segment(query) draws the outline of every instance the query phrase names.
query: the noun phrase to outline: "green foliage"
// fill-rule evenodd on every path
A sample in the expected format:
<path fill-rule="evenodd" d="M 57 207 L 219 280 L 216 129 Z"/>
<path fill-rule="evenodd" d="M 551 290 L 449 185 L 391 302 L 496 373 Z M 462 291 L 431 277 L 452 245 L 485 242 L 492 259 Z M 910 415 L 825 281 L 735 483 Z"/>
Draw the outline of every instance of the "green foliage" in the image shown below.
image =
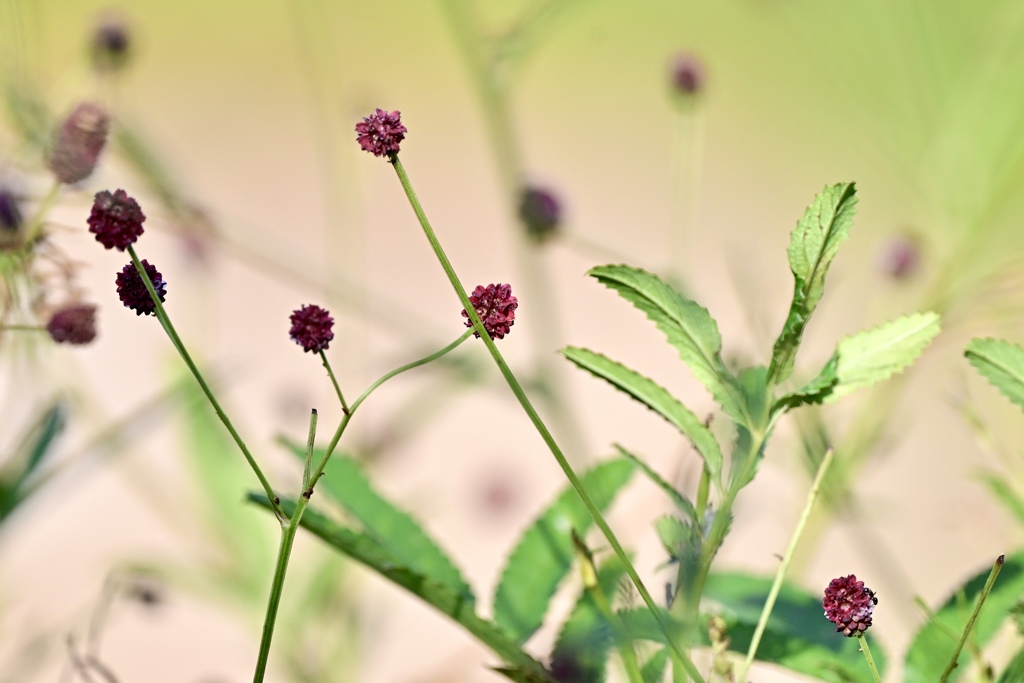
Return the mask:
<path fill-rule="evenodd" d="M 641 675 L 644 683 L 661 683 L 669 657 L 669 648 L 663 647 L 659 649 L 645 661 L 641 668 Z"/>
<path fill-rule="evenodd" d="M 757 660 L 776 664 L 820 680 L 836 683 L 872 680 L 856 639 L 843 637 L 822 614 L 821 597 L 784 583 L 757 652 Z M 705 599 L 718 605 L 726 622 L 731 650 L 745 654 L 772 584 L 772 579 L 737 573 L 717 573 L 709 575 L 705 587 Z M 884 674 L 885 658 L 881 648 L 874 646 L 872 650 L 879 671 Z"/>
<path fill-rule="evenodd" d="M 1020 408 L 1024 409 L 1024 349 L 1019 345 L 1003 340 L 988 338 L 975 338 L 966 346 L 965 355 L 976 370 L 1007 398 Z"/>
<path fill-rule="evenodd" d="M 598 353 L 580 347 L 567 347 L 561 351 L 564 356 L 579 367 L 608 382 L 660 415 L 689 439 L 705 461 L 705 465 L 713 480 L 719 483 L 723 459 L 720 445 L 708 427 L 665 389 L 652 380 Z"/>
<path fill-rule="evenodd" d="M 29 495 L 28 485 L 31 481 L 33 475 L 51 451 L 56 440 L 63 431 L 66 423 L 66 411 L 59 401 L 43 412 L 23 440 L 17 451 L 16 456 L 8 460 L 4 472 L 0 473 L 0 522 L 9 516 Z"/>
<path fill-rule="evenodd" d="M 997 683 L 1019 683 L 1024 680 L 1024 647 L 1015 654 L 1014 658 L 1010 661 L 997 680 Z"/>
<path fill-rule="evenodd" d="M 581 537 L 592 524 L 592 518 L 573 489 L 568 486 L 556 500 L 526 531 L 508 559 L 495 593 L 493 606 L 494 620 L 518 643 L 524 643 L 542 624 L 552 596 L 572 565 L 574 555 L 571 535 L 574 529 Z M 615 496 L 628 481 L 634 470 L 632 462 L 624 459 L 615 459 L 602 463 L 580 476 L 581 482 L 598 508 L 603 511 L 610 505 Z"/>
<path fill-rule="evenodd" d="M 340 525 L 314 509 L 307 508 L 301 520 L 301 526 L 337 550 L 370 568 L 385 578 L 415 595 L 462 626 L 510 665 L 506 670 L 500 670 L 512 680 L 555 683 L 542 665 L 527 654 L 499 626 L 475 614 L 473 601 L 447 584 L 405 566 L 368 534 Z M 249 501 L 270 510 L 270 506 L 263 492 L 252 492 L 247 495 Z M 288 516 L 295 511 L 296 500 L 283 498 L 280 505 Z"/>
<path fill-rule="evenodd" d="M 990 566 L 976 574 L 957 590 L 914 637 L 906 658 L 904 683 L 933 683 L 938 680 L 945 669 L 990 573 Z M 996 634 L 1024 592 L 1024 551 L 1005 559 L 1002 569 L 973 627 L 970 640 L 978 649 L 983 648 Z M 948 681 L 956 681 L 967 666 L 964 660 L 968 657 L 966 650 L 960 654 L 958 667 L 953 670 Z"/>
<path fill-rule="evenodd" d="M 358 520 L 366 534 L 374 538 L 381 547 L 405 566 L 436 581 L 442 582 L 472 602 L 475 598 L 470 587 L 455 564 L 414 518 L 379 494 L 372 486 L 359 464 L 349 457 L 334 454 L 328 463 L 316 490 L 323 491 Z M 282 441 L 298 458 L 304 458 L 305 447 L 294 442 Z M 316 449 L 313 458 L 316 463 L 323 457 L 324 451 Z"/>
<path fill-rule="evenodd" d="M 578 599 L 574 608 L 560 631 L 550 657 L 550 669 L 559 675 L 559 679 L 568 683 L 575 681 L 590 683 L 598 683 L 605 680 L 608 655 L 615 641 L 613 629 L 595 602 L 590 591 L 584 590 Z M 625 569 L 616 557 L 610 557 L 597 571 L 598 584 L 605 595 L 614 595 L 620 582 L 625 575 Z"/>
<path fill-rule="evenodd" d="M 698 527 L 701 523 L 696 510 L 691 502 L 683 494 L 664 479 L 641 458 L 628 451 L 616 443 L 615 448 L 620 455 L 630 460 L 654 483 L 665 492 L 675 505 L 678 511 L 682 513 Z"/>
<path fill-rule="evenodd" d="M 706 309 L 679 294 L 656 276 L 644 270 L 621 265 L 607 265 L 591 269 L 588 273 L 605 285 L 613 289 L 647 315 L 666 336 L 696 377 L 709 391 L 725 412 L 738 422 L 746 423 L 743 394 L 736 379 L 725 366 L 721 358 L 722 342 L 717 324 Z"/>
<path fill-rule="evenodd" d="M 790 265 L 795 281 L 792 303 L 781 333 L 774 346 L 768 378 L 772 384 L 778 384 L 788 378 L 792 371 L 796 353 L 801 341 L 806 325 L 823 294 L 825 278 L 832 261 L 849 232 L 855 211 L 856 191 L 853 183 L 842 183 L 825 187 L 807 209 L 792 233 L 788 253 Z"/>

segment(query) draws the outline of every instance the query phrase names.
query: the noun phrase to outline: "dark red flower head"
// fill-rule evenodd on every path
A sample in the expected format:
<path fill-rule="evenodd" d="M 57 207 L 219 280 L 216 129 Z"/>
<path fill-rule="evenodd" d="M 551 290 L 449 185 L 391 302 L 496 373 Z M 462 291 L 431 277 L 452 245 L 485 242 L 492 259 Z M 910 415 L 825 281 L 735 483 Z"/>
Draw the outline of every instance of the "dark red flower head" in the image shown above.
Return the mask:
<path fill-rule="evenodd" d="M 543 240 L 552 236 L 561 222 L 562 216 L 562 206 L 556 195 L 547 189 L 536 187 L 528 187 L 524 189 L 520 202 L 519 209 L 520 217 L 527 229 L 528 234 L 535 239 Z"/>
<path fill-rule="evenodd" d="M 671 85 L 676 94 L 686 97 L 691 97 L 700 93 L 704 81 L 704 70 L 702 64 L 695 55 L 688 53 L 680 53 L 673 60 L 671 67 Z"/>
<path fill-rule="evenodd" d="M 113 194 L 105 190 L 96 194 L 90 216 L 87 220 L 90 232 L 95 234 L 97 240 L 107 249 L 116 248 L 123 251 L 138 239 L 144 231 L 142 224 L 146 218 L 137 202 L 122 189 L 118 189 Z"/>
<path fill-rule="evenodd" d="M 128 24 L 121 17 L 114 15 L 106 15 L 97 25 L 92 38 L 91 53 L 94 68 L 100 71 L 113 71 L 121 68 L 127 63 L 131 52 L 131 41 Z"/>
<path fill-rule="evenodd" d="M 118 295 L 124 306 L 135 310 L 138 315 L 151 314 L 157 309 L 140 275 L 132 263 L 128 263 L 116 277 Z M 161 301 L 165 301 L 166 285 L 157 269 L 146 260 L 142 260 L 141 263 Z"/>
<path fill-rule="evenodd" d="M 401 122 L 399 111 L 388 112 L 378 108 L 373 115 L 367 117 L 360 123 L 356 124 L 357 140 L 364 150 L 377 156 L 394 155 L 399 152 L 400 144 L 408 130 Z"/>
<path fill-rule="evenodd" d="M 858 581 L 854 574 L 844 577 L 832 579 L 825 591 L 822 604 L 825 616 L 837 626 L 837 632 L 841 632 L 848 637 L 860 635 L 872 625 L 872 611 L 877 602 L 876 594 L 864 585 L 863 581 Z"/>
<path fill-rule="evenodd" d="M 301 309 L 295 310 L 290 317 L 291 323 L 290 336 L 292 340 L 303 347 L 305 351 L 318 353 L 327 349 L 330 342 L 335 337 L 332 330 L 333 324 L 333 319 L 327 310 L 315 305 L 304 305 Z"/>
<path fill-rule="evenodd" d="M 63 121 L 55 132 L 47 165 L 60 181 L 65 184 L 73 184 L 85 179 L 93 172 L 106 141 L 110 125 L 110 119 L 106 110 L 100 105 L 89 102 L 83 102 L 76 107 Z"/>
<path fill-rule="evenodd" d="M 92 342 L 96 336 L 96 306 L 78 303 L 65 306 L 53 314 L 46 326 L 47 331 L 55 342 L 76 345 L 83 345 Z"/>
<path fill-rule="evenodd" d="M 511 285 L 501 283 L 477 286 L 469 298 L 491 339 L 502 339 L 509 332 L 515 321 L 515 311 L 518 306 L 517 298 L 511 294 Z M 466 327 L 473 327 L 468 312 L 464 309 L 461 315 L 466 318 Z M 474 333 L 476 337 L 480 337 L 479 333 Z"/>

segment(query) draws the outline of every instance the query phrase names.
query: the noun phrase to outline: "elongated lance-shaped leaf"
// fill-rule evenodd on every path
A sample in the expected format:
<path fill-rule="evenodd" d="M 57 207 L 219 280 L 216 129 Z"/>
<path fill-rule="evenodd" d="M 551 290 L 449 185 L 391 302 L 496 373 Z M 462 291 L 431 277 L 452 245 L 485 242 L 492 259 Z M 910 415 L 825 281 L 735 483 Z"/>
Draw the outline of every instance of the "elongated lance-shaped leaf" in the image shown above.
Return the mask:
<path fill-rule="evenodd" d="M 511 680 L 527 680 L 543 683 L 557 683 L 544 667 L 521 649 L 505 632 L 492 622 L 478 616 L 474 610 L 474 603 L 463 593 L 446 584 L 405 566 L 370 536 L 339 524 L 312 508 L 307 508 L 300 522 L 302 527 L 315 535 L 335 549 L 368 567 L 387 579 L 417 596 L 459 624 L 510 665 L 509 670 L 517 673 L 520 677 Z M 266 495 L 260 491 L 247 494 L 249 501 L 270 510 Z M 281 499 L 281 506 L 286 515 L 292 515 L 297 502 L 293 499 Z"/>
<path fill-rule="evenodd" d="M 606 666 L 609 653 L 615 642 L 613 629 L 595 602 L 590 592 L 584 589 L 558 636 L 550 658 L 550 669 L 562 682 L 599 683 L 606 679 Z M 620 581 L 625 575 L 625 569 L 615 556 L 611 556 L 597 571 L 598 585 L 606 596 L 614 596 Z"/>
<path fill-rule="evenodd" d="M 455 564 L 414 518 L 377 492 L 358 463 L 342 454 L 334 454 L 324 469 L 324 474 L 317 486 L 317 491 L 323 490 L 357 519 L 366 533 L 376 539 L 380 546 L 404 566 L 447 585 L 470 600 L 474 600 L 472 590 Z M 294 442 L 281 440 L 299 458 L 304 457 L 305 446 Z M 318 462 L 325 452 L 319 449 L 314 452 L 314 462 Z"/>
<path fill-rule="evenodd" d="M 940 332 L 940 319 L 937 313 L 929 312 L 909 315 L 884 324 L 876 328 L 853 335 L 840 341 L 835 354 L 837 361 L 836 369 L 837 381 L 824 400 L 831 402 L 855 390 L 873 385 L 901 372 L 914 361 Z"/>
<path fill-rule="evenodd" d="M 724 365 L 721 356 L 722 343 L 717 324 L 706 309 L 695 302 L 685 298 L 656 276 L 644 270 L 623 265 L 607 265 L 593 268 L 588 273 L 605 285 L 613 289 L 647 315 L 665 335 L 697 378 L 709 391 L 725 412 L 738 422 L 747 423 L 742 393 L 735 378 Z"/>
<path fill-rule="evenodd" d="M 526 531 L 507 561 L 494 597 L 493 613 L 495 622 L 504 629 L 518 643 L 524 643 L 542 624 L 552 597 L 571 567 L 574 557 L 571 535 L 573 530 L 582 537 L 592 523 L 592 518 L 573 489 L 568 486 L 556 500 Z M 609 506 L 617 493 L 628 481 L 634 470 L 633 463 L 623 459 L 613 459 L 599 465 L 583 474 L 580 479 L 597 507 L 603 511 Z"/>
<path fill-rule="evenodd" d="M 704 460 L 709 473 L 714 481 L 720 482 L 723 457 L 720 445 L 708 427 L 691 411 L 665 389 L 652 380 L 601 354 L 583 348 L 570 346 L 561 351 L 564 356 L 579 367 L 608 382 L 660 415 L 689 439 Z"/>
<path fill-rule="evenodd" d="M 26 486 L 33 474 L 50 452 L 58 436 L 62 433 L 66 423 L 66 410 L 62 403 L 58 402 L 42 413 L 19 448 L 19 456 L 9 459 L 7 470 L 17 469 L 17 471 L 0 472 L 0 520 L 6 518 L 28 495 Z"/>
<path fill-rule="evenodd" d="M 654 470 L 640 457 L 628 451 L 618 443 L 614 445 L 620 455 L 634 462 L 648 478 L 662 490 L 676 506 L 677 510 L 685 515 L 699 528 L 701 524 L 694 506 L 692 502 Z"/>
<path fill-rule="evenodd" d="M 825 187 L 807 209 L 792 233 L 788 253 L 790 266 L 794 276 L 794 292 L 790 310 L 781 333 L 774 346 L 769 372 L 769 381 L 773 386 L 787 379 L 792 372 L 795 356 L 808 321 L 822 296 L 826 274 L 842 242 L 846 239 L 855 213 L 856 197 L 854 183 L 843 183 Z"/>
<path fill-rule="evenodd" d="M 961 586 L 916 634 L 908 651 L 905 666 L 905 683 L 933 683 L 939 680 L 952 655 L 990 573 L 992 567 L 986 567 Z M 972 651 L 981 651 L 997 634 L 1024 592 L 1024 552 L 1019 552 L 1006 558 L 1001 571 L 979 614 L 971 632 Z M 958 680 L 962 672 L 970 670 L 968 648 L 959 655 L 959 665 L 948 678 L 950 682 Z"/>
<path fill-rule="evenodd" d="M 1002 394 L 1019 408 L 1024 409 L 1024 348 L 1008 341 L 990 338 L 975 338 L 966 346 L 965 355 L 970 363 Z"/>

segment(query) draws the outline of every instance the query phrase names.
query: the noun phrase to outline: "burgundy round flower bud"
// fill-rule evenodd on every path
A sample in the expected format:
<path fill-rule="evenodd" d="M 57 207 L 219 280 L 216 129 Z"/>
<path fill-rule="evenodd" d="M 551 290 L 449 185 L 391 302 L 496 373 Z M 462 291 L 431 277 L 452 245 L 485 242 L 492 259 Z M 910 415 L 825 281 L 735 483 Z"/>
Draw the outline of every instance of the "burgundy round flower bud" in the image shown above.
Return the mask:
<path fill-rule="evenodd" d="M 526 187 L 523 192 L 519 207 L 519 215 L 525 226 L 529 235 L 535 239 L 541 241 L 553 236 L 561 222 L 562 214 L 562 207 L 557 197 L 549 190 L 537 187 Z"/>
<path fill-rule="evenodd" d="M 93 66 L 98 71 L 115 71 L 123 67 L 129 59 L 131 50 L 131 40 L 127 25 L 121 17 L 110 15 L 102 18 L 98 24 L 93 34 L 90 49 Z"/>
<path fill-rule="evenodd" d="M 863 581 L 858 581 L 854 574 L 833 579 L 825 590 L 822 604 L 825 616 L 837 626 L 837 632 L 842 632 L 846 637 L 859 636 L 872 625 L 872 613 L 874 607 L 878 602 L 874 592 L 865 586 Z"/>
<path fill-rule="evenodd" d="M 23 220 L 18 201 L 13 192 L 8 188 L 4 187 L 0 187 L 0 233 L 5 232 L 15 233 L 20 229 Z"/>
<path fill-rule="evenodd" d="M 144 231 L 142 224 L 146 218 L 137 202 L 122 189 L 118 189 L 113 194 L 105 190 L 96 194 L 91 212 L 88 219 L 89 231 L 95 234 L 97 240 L 107 249 L 116 248 L 122 251 L 135 242 Z"/>
<path fill-rule="evenodd" d="M 704 70 L 702 65 L 695 55 L 688 53 L 680 53 L 673 59 L 670 70 L 671 84 L 673 91 L 678 95 L 689 98 L 699 94 L 704 83 Z"/>
<path fill-rule="evenodd" d="M 155 304 L 133 263 L 128 263 L 116 277 L 117 292 L 124 306 L 135 310 L 137 315 L 152 314 L 157 310 Z M 157 269 L 146 260 L 142 260 L 141 263 L 153 286 L 161 302 L 165 301 L 166 285 Z"/>
<path fill-rule="evenodd" d="M 110 119 L 106 110 L 99 104 L 88 102 L 82 102 L 63 121 L 55 132 L 48 161 L 48 165 L 61 183 L 68 184 L 76 183 L 88 177 L 97 165 L 99 156 L 105 144 L 110 125 Z"/>
<path fill-rule="evenodd" d="M 88 304 L 77 303 L 66 306 L 60 309 L 53 314 L 46 326 L 47 331 L 55 342 L 76 345 L 83 345 L 92 342 L 96 336 L 96 306 Z"/>
<path fill-rule="evenodd" d="M 511 294 L 511 284 L 498 284 L 476 287 L 469 299 L 481 320 L 491 339 L 503 339 L 515 322 L 515 311 L 518 306 L 517 298 Z M 466 327 L 473 327 L 468 312 L 464 309 L 461 315 L 467 319 L 465 323 Z M 473 334 L 479 339 L 479 332 Z"/>
<path fill-rule="evenodd" d="M 388 112 L 378 108 L 373 115 L 364 118 L 361 123 L 356 124 L 357 139 L 362 149 L 379 157 L 396 155 L 399 151 L 400 144 L 408 130 L 401 122 L 399 111 Z"/>
<path fill-rule="evenodd" d="M 291 323 L 290 338 L 302 347 L 305 351 L 318 353 L 327 349 L 330 342 L 335 337 L 332 330 L 333 324 L 333 319 L 327 310 L 315 305 L 304 305 L 301 309 L 295 310 L 290 317 Z"/>

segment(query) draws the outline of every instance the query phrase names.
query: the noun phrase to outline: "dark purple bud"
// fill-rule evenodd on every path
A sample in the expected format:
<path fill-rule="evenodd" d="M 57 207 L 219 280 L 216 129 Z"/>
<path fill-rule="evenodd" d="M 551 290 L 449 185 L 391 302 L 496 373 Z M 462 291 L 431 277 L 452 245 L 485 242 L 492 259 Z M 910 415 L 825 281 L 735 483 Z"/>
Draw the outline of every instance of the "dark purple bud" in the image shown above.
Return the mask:
<path fill-rule="evenodd" d="M 333 319 L 327 310 L 315 305 L 305 305 L 293 312 L 290 317 L 291 323 L 290 338 L 304 348 L 306 352 L 318 353 L 328 348 L 330 342 L 335 337 L 332 330 L 333 324 Z"/>
<path fill-rule="evenodd" d="M 679 54 L 673 59 L 671 67 L 671 83 L 674 93 L 688 98 L 699 94 L 701 90 L 705 80 L 703 67 L 699 59 L 693 54 L 684 52 Z"/>
<path fill-rule="evenodd" d="M 131 41 L 127 24 L 120 16 L 110 15 L 102 18 L 97 25 L 92 37 L 91 46 L 91 56 L 94 68 L 98 71 L 115 71 L 123 67 L 130 57 L 131 49 Z"/>
<path fill-rule="evenodd" d="M 54 133 L 52 147 L 48 161 L 48 165 L 61 183 L 74 184 L 90 176 L 97 165 L 99 156 L 105 144 L 110 125 L 110 119 L 106 110 L 98 104 L 84 101 L 78 105 L 63 121 Z"/>
<path fill-rule="evenodd" d="M 5 232 L 15 233 L 19 230 L 22 224 L 22 216 L 17 198 L 9 188 L 4 187 L 0 187 L 0 233 Z"/>
<path fill-rule="evenodd" d="M 865 586 L 863 581 L 858 581 L 854 574 L 833 579 L 825 590 L 822 605 L 826 617 L 837 626 L 837 631 L 848 637 L 859 636 L 872 625 L 872 615 L 874 607 L 878 602 L 874 592 Z"/>
<path fill-rule="evenodd" d="M 83 345 L 92 342 L 96 336 L 96 306 L 78 303 L 65 306 L 54 313 L 45 327 L 55 342 L 76 345 Z"/>
<path fill-rule="evenodd" d="M 554 235 L 562 220 L 562 206 L 555 194 L 549 190 L 537 187 L 527 187 L 523 191 L 519 207 L 519 215 L 525 226 L 529 235 L 538 241 L 542 241 Z"/>
<path fill-rule="evenodd" d="M 90 216 L 87 220 L 89 231 L 95 234 L 97 240 L 107 249 L 115 248 L 122 251 L 135 242 L 143 232 L 144 215 L 138 203 L 122 189 L 118 189 L 113 194 L 105 190 L 96 194 Z"/>
<path fill-rule="evenodd" d="M 515 322 L 515 311 L 518 306 L 517 298 L 511 294 L 511 285 L 499 283 L 476 287 L 469 299 L 481 320 L 491 339 L 503 339 Z M 461 315 L 467 319 L 465 323 L 466 327 L 473 327 L 468 312 L 464 309 Z M 473 334 L 479 339 L 479 332 Z"/>
<path fill-rule="evenodd" d="M 133 309 L 139 315 L 155 313 L 156 307 L 154 302 L 133 263 L 128 263 L 116 277 L 117 292 L 124 306 Z M 141 263 L 162 303 L 165 300 L 166 284 L 158 270 L 146 260 L 142 260 Z"/>
<path fill-rule="evenodd" d="M 356 124 L 357 139 L 362 149 L 379 157 L 387 155 L 392 156 L 399 152 L 400 144 L 408 130 L 401 122 L 399 111 L 388 112 L 378 108 L 373 115 L 364 118 L 362 122 Z"/>

